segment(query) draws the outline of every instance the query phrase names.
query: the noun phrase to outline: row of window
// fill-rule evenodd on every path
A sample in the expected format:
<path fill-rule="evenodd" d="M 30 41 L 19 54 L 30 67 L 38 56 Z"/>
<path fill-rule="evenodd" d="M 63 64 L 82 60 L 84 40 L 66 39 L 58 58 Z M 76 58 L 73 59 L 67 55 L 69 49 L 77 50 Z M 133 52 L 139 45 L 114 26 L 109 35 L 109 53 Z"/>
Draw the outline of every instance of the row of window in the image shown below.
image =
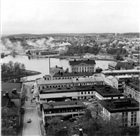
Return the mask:
<path fill-rule="evenodd" d="M 78 93 L 82 95 L 83 94 L 93 94 L 95 92 L 91 91 L 86 92 L 88 91 L 83 91 L 85 92 L 80 92 Z"/>
<path fill-rule="evenodd" d="M 126 95 L 131 95 L 131 97 L 135 99 L 137 101 L 139 101 L 140 99 L 140 95 L 138 91 L 136 91 L 133 89 L 127 86 L 126 90 L 125 91 Z"/>
<path fill-rule="evenodd" d="M 76 76 L 72 77 L 53 77 L 53 80 L 66 79 L 67 79 L 79 78 L 80 76 L 76 77 L 75 77 Z M 83 76 L 80 77 L 84 77 L 85 76 Z M 86 77 L 90 77 L 88 76 L 87 76 Z"/>
<path fill-rule="evenodd" d="M 65 109 L 67 110 L 62 110 L 50 111 L 46 111 L 43 113 L 47 114 L 60 113 L 75 112 L 81 112 L 85 110 L 83 109 Z"/>
<path fill-rule="evenodd" d="M 131 112 L 131 126 L 136 126 L 137 122 L 137 112 Z M 123 112 L 122 115 L 122 122 L 123 126 L 128 126 L 128 112 Z"/>
<path fill-rule="evenodd" d="M 87 96 L 80 96 L 82 97 L 78 96 L 77 98 L 78 100 L 83 99 L 95 98 L 95 96 L 89 96 L 91 97 Z M 40 100 L 42 101 L 46 101 L 47 103 L 47 98 L 43 99 Z M 50 99 L 50 101 L 51 101 L 51 100 Z"/>
<path fill-rule="evenodd" d="M 90 82 L 92 83 L 88 82 L 90 83 L 76 83 L 72 84 L 74 83 L 70 84 L 63 84 L 59 85 L 61 84 L 57 85 L 49 85 L 39 86 L 38 88 L 39 90 L 47 88 L 63 88 L 67 87 L 80 86 L 90 85 L 94 85 L 96 83 Z M 101 84 L 103 83 L 99 83 L 97 84 Z"/>

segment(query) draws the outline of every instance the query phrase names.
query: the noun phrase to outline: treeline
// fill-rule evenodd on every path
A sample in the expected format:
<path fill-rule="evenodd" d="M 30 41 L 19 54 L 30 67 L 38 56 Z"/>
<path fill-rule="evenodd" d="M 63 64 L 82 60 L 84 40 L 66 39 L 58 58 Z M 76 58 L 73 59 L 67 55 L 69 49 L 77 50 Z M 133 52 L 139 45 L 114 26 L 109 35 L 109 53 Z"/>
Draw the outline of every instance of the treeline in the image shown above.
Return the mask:
<path fill-rule="evenodd" d="M 117 115 L 113 117 L 109 120 L 105 120 L 101 117 L 97 118 L 93 117 L 90 110 L 88 108 L 85 112 L 85 114 L 77 118 L 70 119 L 70 121 L 68 120 L 65 121 L 58 117 L 53 118 L 49 120 L 50 119 L 47 119 L 48 123 L 45 126 L 45 128 L 47 136 L 67 136 L 78 135 L 79 133 L 79 129 L 82 128 L 83 132 L 83 136 L 123 136 L 128 134 L 129 135 L 133 135 L 138 136 L 139 134 L 139 127 L 131 128 L 127 127 L 123 127 L 121 123 L 121 119 L 118 119 Z M 76 120 L 73 120 L 74 119 Z"/>
<path fill-rule="evenodd" d="M 13 61 L 9 61 L 8 63 L 4 63 L 1 65 L 2 77 L 14 75 L 19 75 L 25 73 L 26 71 L 25 65 L 21 63 L 17 62 L 14 63 Z"/>
<path fill-rule="evenodd" d="M 76 55 L 74 54 L 81 55 L 86 53 L 90 53 L 95 54 L 95 55 L 99 53 L 100 49 L 98 46 L 99 45 L 96 45 L 92 47 L 88 46 L 68 46 L 68 51 L 63 55 Z"/>
<path fill-rule="evenodd" d="M 123 54 L 121 55 L 127 55 L 128 53 L 126 49 L 124 48 L 107 48 L 106 51 L 107 53 L 112 55 L 121 54 L 119 55 Z"/>

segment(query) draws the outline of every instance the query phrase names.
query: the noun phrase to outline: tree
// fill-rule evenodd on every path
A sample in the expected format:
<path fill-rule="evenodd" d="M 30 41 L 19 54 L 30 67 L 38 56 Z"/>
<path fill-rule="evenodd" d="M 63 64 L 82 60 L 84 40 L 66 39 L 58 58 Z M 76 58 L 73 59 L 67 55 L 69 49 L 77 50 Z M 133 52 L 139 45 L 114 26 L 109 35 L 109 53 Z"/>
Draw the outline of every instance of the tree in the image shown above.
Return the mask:
<path fill-rule="evenodd" d="M 17 130 L 16 126 L 14 129 L 13 124 L 13 123 L 7 116 L 8 114 L 13 112 L 12 109 L 5 107 L 3 108 L 2 109 L 2 113 L 1 111 L 2 115 L 2 121 L 1 119 L 2 126 L 1 124 L 2 131 L 1 131 L 3 136 L 9 136 L 7 135 L 11 136 L 12 134 L 12 136 L 17 135 L 16 132 L 17 132 L 16 128 Z"/>
<path fill-rule="evenodd" d="M 122 60 L 123 60 L 123 57 L 118 54 L 117 54 L 115 58 L 117 61 Z"/>

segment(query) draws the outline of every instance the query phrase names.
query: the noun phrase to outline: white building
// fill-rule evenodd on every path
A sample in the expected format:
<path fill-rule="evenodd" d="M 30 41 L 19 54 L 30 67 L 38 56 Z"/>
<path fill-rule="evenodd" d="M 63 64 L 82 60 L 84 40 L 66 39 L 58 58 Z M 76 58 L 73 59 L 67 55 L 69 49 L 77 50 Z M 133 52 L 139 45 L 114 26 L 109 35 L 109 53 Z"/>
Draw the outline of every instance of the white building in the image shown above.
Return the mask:
<path fill-rule="evenodd" d="M 134 80 L 132 82 L 132 80 L 128 83 L 124 84 L 123 89 L 124 87 L 124 94 L 129 97 L 133 98 L 137 101 L 140 102 L 140 87 L 139 82 L 140 82 L 137 78 L 137 81 L 136 79 Z"/>
<path fill-rule="evenodd" d="M 135 100 L 131 98 L 130 99 L 126 98 L 125 99 L 111 100 L 100 100 L 99 102 L 102 106 L 103 110 L 102 108 L 102 114 L 105 119 L 110 119 L 112 117 L 116 117 L 122 121 L 122 125 L 125 126 L 138 126 L 139 124 L 140 118 L 139 114 L 140 116 L 139 106 L 139 102 L 138 102 Z"/>
<path fill-rule="evenodd" d="M 96 65 L 95 60 L 91 59 L 93 60 L 87 59 L 89 60 L 78 60 L 74 59 L 76 60 L 70 60 L 69 63 L 71 67 L 71 71 L 74 72 L 94 72 L 95 65 L 95 63 Z"/>

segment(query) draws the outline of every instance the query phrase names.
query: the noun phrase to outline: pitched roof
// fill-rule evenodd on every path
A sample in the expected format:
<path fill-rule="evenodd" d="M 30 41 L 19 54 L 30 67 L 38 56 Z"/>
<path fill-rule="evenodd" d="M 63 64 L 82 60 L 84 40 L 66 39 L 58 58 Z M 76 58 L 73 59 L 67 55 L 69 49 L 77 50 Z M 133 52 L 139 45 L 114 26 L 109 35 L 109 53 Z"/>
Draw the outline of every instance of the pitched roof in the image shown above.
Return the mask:
<path fill-rule="evenodd" d="M 78 65 L 82 63 L 84 63 L 88 65 L 95 65 L 95 63 L 96 65 L 95 60 L 91 59 L 83 60 L 77 60 L 75 59 L 74 61 L 70 60 L 69 63 L 71 65 Z"/>

